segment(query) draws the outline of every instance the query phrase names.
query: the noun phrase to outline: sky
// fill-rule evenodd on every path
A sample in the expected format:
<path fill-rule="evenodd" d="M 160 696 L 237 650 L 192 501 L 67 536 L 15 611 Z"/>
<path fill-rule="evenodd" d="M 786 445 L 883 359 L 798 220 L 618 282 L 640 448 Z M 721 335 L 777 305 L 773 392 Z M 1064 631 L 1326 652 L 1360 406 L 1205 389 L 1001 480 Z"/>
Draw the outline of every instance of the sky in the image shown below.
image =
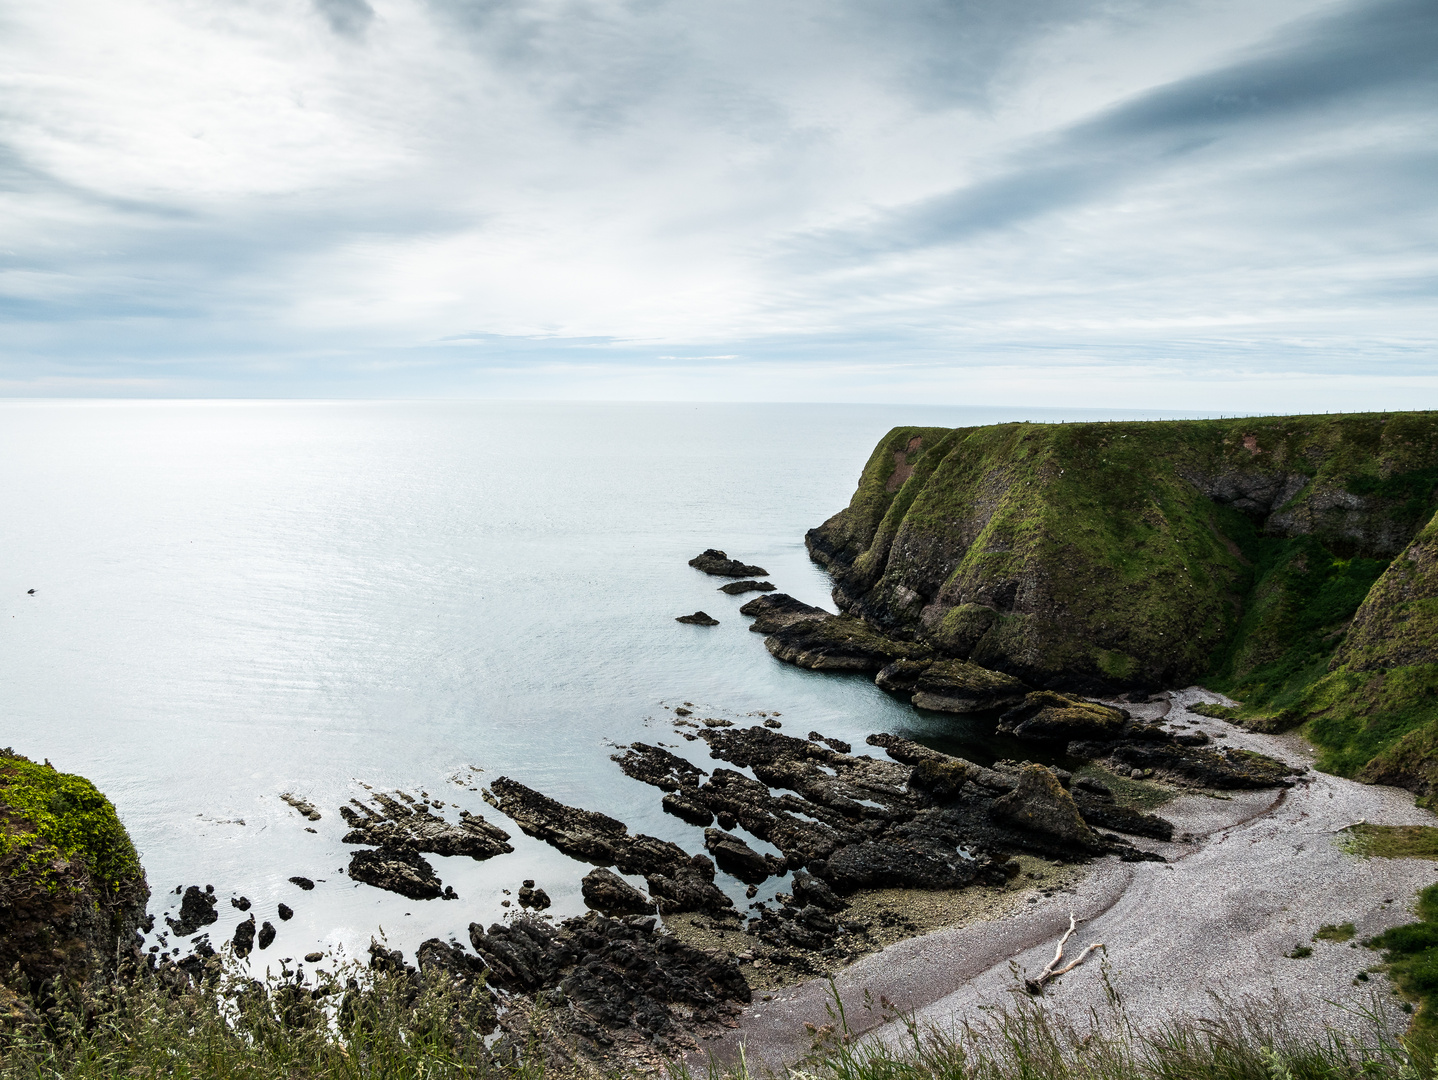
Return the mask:
<path fill-rule="evenodd" d="M 0 0 L 0 397 L 455 397 L 904 402 L 1260 411 L 1438 407 L 1438 0 L 371 0 Z"/>

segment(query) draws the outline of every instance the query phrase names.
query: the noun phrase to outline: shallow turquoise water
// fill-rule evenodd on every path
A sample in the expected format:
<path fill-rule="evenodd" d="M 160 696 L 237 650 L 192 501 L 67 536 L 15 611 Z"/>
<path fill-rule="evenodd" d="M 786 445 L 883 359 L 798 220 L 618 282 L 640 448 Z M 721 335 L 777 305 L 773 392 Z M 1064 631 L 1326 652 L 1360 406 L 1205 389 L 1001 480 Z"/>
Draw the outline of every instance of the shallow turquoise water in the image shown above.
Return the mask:
<path fill-rule="evenodd" d="M 91 778 L 114 800 L 143 854 L 159 913 L 178 900 L 165 891 L 194 882 L 249 896 L 282 931 L 269 956 L 295 956 L 324 943 L 362 949 L 377 926 L 404 948 L 499 918 L 505 890 L 532 876 L 553 896 L 558 916 L 580 912 L 579 865 L 524 837 L 468 787 L 504 773 L 564 801 L 617 815 L 638 830 L 702 851 L 702 832 L 660 811 L 658 792 L 623 776 L 608 758 L 617 743 L 664 740 L 707 766 L 699 746 L 674 739 L 662 707 L 689 700 L 716 717 L 777 710 L 790 733 L 818 728 L 856 743 L 876 730 L 963 736 L 950 720 L 916 713 L 859 677 L 820 676 L 774 662 L 736 610 L 748 597 L 727 597 L 685 561 L 710 545 L 767 568 L 780 590 L 830 608 L 828 582 L 803 551 L 802 533 L 845 505 L 874 443 L 895 423 L 958 425 L 1019 418 L 1025 411 L 899 407 L 453 403 L 50 403 L 0 402 L 0 639 L 0 744 Z M 427 791 L 508 827 L 517 852 L 486 863 L 431 857 L 460 902 L 416 902 L 353 883 L 334 871 L 349 861 L 337 808 L 366 784 Z M 301 793 L 325 812 L 313 835 L 278 794 Z M 716 628 L 683 626 L 673 619 L 701 607 L 722 621 Z M 241 915 L 224 903 L 212 936 L 226 939 Z M 286 880 L 299 873 L 322 881 L 304 894 Z M 298 914 L 281 926 L 272 910 L 282 900 Z"/>

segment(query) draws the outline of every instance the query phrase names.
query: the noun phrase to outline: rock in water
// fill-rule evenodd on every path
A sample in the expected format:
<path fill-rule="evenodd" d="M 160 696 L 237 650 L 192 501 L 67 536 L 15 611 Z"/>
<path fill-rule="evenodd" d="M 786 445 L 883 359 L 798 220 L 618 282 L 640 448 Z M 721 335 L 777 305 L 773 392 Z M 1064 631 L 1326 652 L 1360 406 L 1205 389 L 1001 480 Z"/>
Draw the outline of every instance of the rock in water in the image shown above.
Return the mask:
<path fill-rule="evenodd" d="M 277 911 L 279 918 L 283 921 L 288 921 L 293 918 L 294 912 L 289 906 L 283 903 L 279 903 L 277 907 Z"/>
<path fill-rule="evenodd" d="M 686 624 L 706 626 L 718 626 L 720 622 L 702 611 L 697 611 L 690 615 L 676 617 L 675 621 Z"/>
<path fill-rule="evenodd" d="M 533 880 L 526 879 L 517 893 L 518 902 L 522 908 L 540 910 L 548 909 L 551 905 L 551 900 L 546 891 L 541 888 L 537 888 Z"/>
<path fill-rule="evenodd" d="M 314 889 L 315 885 L 314 881 L 302 876 L 291 876 L 289 881 L 305 891 L 310 891 Z"/>
<path fill-rule="evenodd" d="M 598 868 L 585 875 L 581 884 L 584 901 L 589 908 L 612 916 L 642 914 L 653 911 L 654 905 L 651 900 L 610 870 Z"/>
<path fill-rule="evenodd" d="M 715 549 L 708 549 L 701 554 L 690 560 L 689 565 L 709 575 L 737 578 L 767 577 L 769 572 L 761 567 L 745 564 L 737 560 L 730 559 L 725 552 Z"/>
<path fill-rule="evenodd" d="M 343 843 L 379 847 L 389 847 L 405 844 L 419 852 L 448 856 L 463 855 L 481 861 L 513 851 L 508 833 L 470 811 L 461 811 L 456 824 L 432 812 L 428 803 L 415 801 L 412 807 L 384 793 L 375 793 L 372 797 L 381 809 L 376 810 L 356 800 L 339 809 L 341 816 L 352 829 L 343 839 Z M 401 798 L 410 799 L 401 791 Z"/>
<path fill-rule="evenodd" d="M 417 900 L 434 899 L 443 896 L 443 887 L 432 866 L 411 847 L 401 845 L 390 848 L 364 849 L 354 852 L 348 868 L 349 876 L 358 881 Z"/>
<path fill-rule="evenodd" d="M 246 956 L 252 951 L 256 932 L 255 916 L 251 915 L 237 926 L 232 940 L 235 953 L 241 957 Z"/>
<path fill-rule="evenodd" d="M 742 580 L 727 584 L 718 590 L 730 595 L 739 595 L 751 592 L 773 592 L 776 587 L 770 581 Z"/>
<path fill-rule="evenodd" d="M 276 935 L 276 929 L 269 921 L 265 921 L 261 926 L 257 936 L 258 947 L 262 950 L 266 949 L 274 942 Z"/>
<path fill-rule="evenodd" d="M 218 918 L 216 910 L 217 900 L 212 892 L 203 892 L 197 885 L 191 885 L 184 891 L 179 920 L 166 917 L 166 922 L 174 933 L 179 936 L 189 936 L 195 933 L 202 927 L 216 922 Z"/>
<path fill-rule="evenodd" d="M 821 619 L 833 617 L 821 608 L 806 604 L 787 594 L 774 593 L 750 600 L 740 607 L 740 614 L 754 618 L 755 622 L 751 624 L 750 631 L 769 635 L 794 622 L 809 619 Z"/>
<path fill-rule="evenodd" d="M 1089 851 L 1101 850 L 1104 845 L 1085 823 L 1072 797 L 1061 785 L 1055 773 L 1045 766 L 1027 763 L 1018 769 L 1017 786 L 1013 791 L 995 800 L 988 813 L 997 821 L 1041 833 Z"/>
<path fill-rule="evenodd" d="M 233 907 L 243 912 L 249 910 L 251 903 L 247 897 L 241 896 L 237 897 L 232 897 L 230 901 Z"/>
<path fill-rule="evenodd" d="M 742 839 L 727 832 L 711 828 L 705 828 L 705 846 L 720 868 L 732 874 L 747 884 L 757 884 L 769 877 L 769 868 L 763 856 L 750 847 Z"/>

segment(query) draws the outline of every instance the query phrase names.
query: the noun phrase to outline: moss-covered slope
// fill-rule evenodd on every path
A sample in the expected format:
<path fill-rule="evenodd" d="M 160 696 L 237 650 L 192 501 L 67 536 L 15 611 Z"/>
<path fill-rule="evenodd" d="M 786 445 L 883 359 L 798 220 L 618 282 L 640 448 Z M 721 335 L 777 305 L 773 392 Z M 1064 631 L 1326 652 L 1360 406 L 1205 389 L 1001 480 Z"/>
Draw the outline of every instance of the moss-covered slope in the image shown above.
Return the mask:
<path fill-rule="evenodd" d="M 944 655 L 966 658 L 1048 688 L 1107 691 L 1181 684 L 1207 676 L 1273 710 L 1298 706 L 1314 681 L 1325 675 L 1346 624 L 1392 558 L 1405 548 L 1432 513 L 1438 474 L 1438 413 L 1409 413 L 1232 420 L 894 429 L 872 454 L 850 506 L 807 535 L 811 556 L 832 572 L 836 603 L 892 635 L 922 640 Z"/>
<path fill-rule="evenodd" d="M 110 801 L 83 777 L 57 772 L 49 763 L 38 764 L 8 749 L 0 750 L 0 971 L 10 972 L 17 963 L 35 991 L 56 980 L 79 981 L 111 973 L 121 952 L 130 950 L 150 893 L 136 852 Z"/>

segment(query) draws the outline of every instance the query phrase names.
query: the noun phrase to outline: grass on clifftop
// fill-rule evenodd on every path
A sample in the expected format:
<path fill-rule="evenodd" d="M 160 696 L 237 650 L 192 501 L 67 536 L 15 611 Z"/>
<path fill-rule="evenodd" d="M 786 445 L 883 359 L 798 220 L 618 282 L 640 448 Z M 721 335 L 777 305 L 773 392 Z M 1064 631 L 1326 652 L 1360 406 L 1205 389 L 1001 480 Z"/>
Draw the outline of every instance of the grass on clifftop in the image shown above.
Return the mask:
<path fill-rule="evenodd" d="M 0 865 L 10 876 L 32 873 L 51 887 L 60 880 L 52 865 L 60 858 L 84 863 L 97 886 L 114 894 L 143 876 L 137 853 L 111 802 L 87 780 L 79 776 L 59 772 L 47 763 L 39 765 L 5 747 L 0 753 Z"/>
<path fill-rule="evenodd" d="M 211 990 L 170 988 L 155 980 L 84 996 L 40 1026 L 21 1024 L 0 1030 L 0 1080 L 126 1080 L 180 1076 L 186 1080 L 541 1080 L 545 1075 L 613 1080 L 657 1074 L 650 1068 L 598 1067 L 556 1055 L 532 1040 L 516 1055 L 493 1057 L 467 1011 L 464 997 L 442 979 L 416 989 L 402 978 L 361 972 L 361 988 L 347 998 L 343 980 L 331 984 L 332 995 L 316 999 L 278 981 L 219 980 Z M 1220 1006 L 1216 1021 L 1177 1017 L 1148 1030 L 1129 1023 L 1117 994 L 1111 991 L 1109 1012 L 1082 1024 L 1066 1024 L 1023 996 L 1012 1004 L 968 1013 L 952 1031 L 918 1028 L 883 1002 L 862 1018 L 864 1028 L 888 1021 L 894 1045 L 858 1040 L 843 1010 L 831 1010 L 831 1024 L 807 1026 L 814 1049 L 777 1073 L 738 1063 L 694 1071 L 671 1064 L 673 1080 L 905 1080 L 1413 1080 L 1434 1075 L 1433 1044 L 1421 1030 L 1401 1038 L 1370 1016 L 1370 1028 L 1358 1038 L 1312 1036 L 1289 1004 L 1279 1000 Z"/>

